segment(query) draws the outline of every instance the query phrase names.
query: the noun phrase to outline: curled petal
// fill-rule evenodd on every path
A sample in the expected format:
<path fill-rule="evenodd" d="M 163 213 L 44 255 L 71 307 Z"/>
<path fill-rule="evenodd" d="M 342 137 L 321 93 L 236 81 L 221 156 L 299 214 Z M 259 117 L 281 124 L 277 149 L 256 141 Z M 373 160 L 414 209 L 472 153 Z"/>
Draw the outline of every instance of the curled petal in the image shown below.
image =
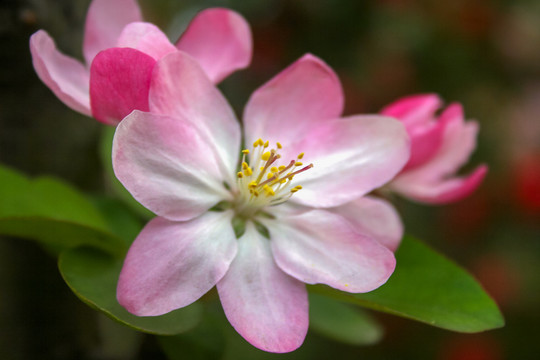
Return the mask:
<path fill-rule="evenodd" d="M 331 68 L 321 60 L 313 55 L 307 54 L 298 60 L 254 92 L 246 105 L 244 116 L 246 143 L 250 144 L 258 138 L 263 138 L 273 143 L 278 141 L 284 144 L 293 143 L 306 136 L 313 128 L 317 128 L 328 121 L 339 117 L 343 110 L 344 100 L 342 87 L 337 76 Z"/>
<path fill-rule="evenodd" d="M 274 221 L 265 221 L 270 233 L 272 249 L 277 265 L 288 274 L 303 282 L 311 284 L 322 283 L 343 291 L 354 293 L 371 291 L 385 283 L 395 269 L 395 259 L 392 252 L 375 240 L 364 235 L 359 234 L 347 220 L 336 214 L 321 210 L 314 210 L 298 215 L 285 218 L 280 218 Z"/>
<path fill-rule="evenodd" d="M 139 22 L 135 22 L 127 25 L 123 30 L 119 37 L 117 44 L 118 47 L 127 47 L 136 49 L 150 56 L 156 61 L 167 54 L 178 50 L 170 42 L 165 34 L 156 26 L 149 23 Z"/>
<path fill-rule="evenodd" d="M 149 96 L 150 112 L 186 119 L 194 124 L 205 138 L 207 142 L 213 149 L 216 157 L 220 159 L 219 163 L 222 167 L 222 177 L 230 182 L 236 181 L 232 177 L 236 168 L 240 145 L 240 127 L 231 107 L 223 96 L 210 80 L 194 59 L 180 51 L 169 54 L 159 60 L 154 69 Z"/>
<path fill-rule="evenodd" d="M 265 351 L 281 353 L 295 350 L 302 344 L 308 330 L 308 303 L 307 292 L 304 284 L 284 273 L 274 262 L 268 240 L 258 233 L 252 225 L 247 228 L 245 233 L 238 241 L 238 252 L 227 273 L 217 285 L 220 298 L 226 316 L 237 332 L 253 345 Z"/>
<path fill-rule="evenodd" d="M 407 129 L 411 142 L 411 156 L 403 171 L 406 171 L 415 168 L 424 164 L 436 155 L 442 145 L 447 122 L 441 121 L 435 121 L 419 126 L 412 126 Z"/>
<path fill-rule="evenodd" d="M 422 168 L 425 173 L 431 172 L 434 176 L 438 175 L 443 176 L 455 173 L 461 166 L 465 164 L 476 147 L 476 138 L 478 131 L 478 124 L 473 121 L 464 122 L 463 108 L 460 104 L 454 103 L 446 108 L 439 118 L 439 122 L 446 124 L 442 145 L 438 153 L 427 163 Z"/>
<path fill-rule="evenodd" d="M 348 221 L 358 233 L 363 234 L 374 239 L 392 251 L 396 250 L 400 243 L 404 233 L 403 225 L 399 215 L 395 209 L 388 201 L 370 196 L 365 196 L 338 207 L 328 209 L 328 211 L 340 215 Z"/>
<path fill-rule="evenodd" d="M 415 95 L 402 98 L 394 102 L 382 109 L 380 113 L 387 116 L 395 117 L 404 123 L 407 128 L 411 126 L 428 123 L 434 119 L 435 113 L 442 105 L 442 100 L 435 94 L 426 94 L 424 95 Z"/>
<path fill-rule="evenodd" d="M 211 149 L 206 140 L 191 123 L 182 119 L 134 111 L 119 124 L 114 137 L 112 155 L 115 174 L 136 200 L 155 213 L 170 220 L 184 221 L 198 216 L 226 197 L 228 193 L 223 186 L 218 166 Z"/>
<path fill-rule="evenodd" d="M 438 204 L 443 204 L 457 201 L 469 196 L 478 188 L 487 174 L 488 168 L 486 165 L 480 165 L 471 173 L 464 177 L 456 177 L 437 179 L 433 181 L 427 181 L 423 178 L 416 178 L 414 174 L 401 177 L 401 176 L 391 183 L 390 185 L 393 190 L 400 193 L 410 199 L 425 203 Z"/>
<path fill-rule="evenodd" d="M 149 111 L 148 97 L 152 71 L 156 63 L 154 59 L 140 51 L 129 48 L 111 48 L 101 52 L 95 57 L 90 70 L 90 93 L 92 113 L 97 120 L 110 125 L 116 125 L 126 116 L 134 110 Z"/>
<path fill-rule="evenodd" d="M 243 17 L 237 13 L 228 9 L 218 8 L 211 8 L 200 12 L 190 23 L 188 27 L 176 44 L 177 48 L 189 54 L 196 59 L 214 83 L 218 83 L 234 71 L 247 67 L 251 61 L 252 51 L 252 38 L 249 25 Z"/>
<path fill-rule="evenodd" d="M 207 292 L 224 276 L 236 254 L 237 248 L 236 239 L 230 223 L 232 214 L 227 213 L 209 212 L 198 218 L 185 222 L 172 222 L 158 217 L 148 223 L 132 244 L 125 259 L 117 287 L 117 296 L 119 303 L 132 313 L 139 316 L 151 316 L 160 315 L 191 304 Z"/>
<path fill-rule="evenodd" d="M 34 68 L 39 77 L 53 92 L 61 101 L 74 110 L 86 115 L 90 115 L 89 86 L 89 75 L 87 70 L 80 62 L 73 58 L 67 56 L 58 51 L 52 38 L 44 30 L 39 30 L 30 37 L 30 48 Z"/>
<path fill-rule="evenodd" d="M 83 53 L 86 60 L 87 64 L 91 64 L 94 57 L 102 50 L 117 46 L 117 41 L 124 27 L 131 22 L 142 21 L 141 13 L 136 0 L 92 0 L 88 10 L 85 26 L 85 34 L 83 46 Z"/>
<path fill-rule="evenodd" d="M 294 158 L 299 152 L 306 152 L 303 160 L 304 164 L 313 163 L 314 167 L 296 176 L 295 181 L 302 185 L 303 189 L 295 194 L 290 200 L 305 205 L 315 207 L 332 207 L 342 205 L 367 193 L 391 180 L 402 168 L 409 158 L 409 139 L 403 125 L 395 119 L 374 115 L 372 116 L 355 116 L 327 122 L 326 124 L 305 133 L 301 141 L 283 148 L 288 151 L 283 155 L 284 159 Z"/>
<path fill-rule="evenodd" d="M 389 184 L 389 188 L 410 198 L 418 201 L 432 203 L 440 203 L 458 200 L 471 193 L 481 182 L 487 171 L 487 167 L 482 166 L 466 178 L 453 177 L 460 167 L 466 162 L 476 146 L 476 137 L 478 130 L 478 123 L 471 121 L 465 122 L 463 118 L 463 110 L 459 104 L 451 104 L 441 115 L 439 120 L 445 127 L 443 142 L 438 152 L 428 161 L 419 167 L 403 172 Z"/>

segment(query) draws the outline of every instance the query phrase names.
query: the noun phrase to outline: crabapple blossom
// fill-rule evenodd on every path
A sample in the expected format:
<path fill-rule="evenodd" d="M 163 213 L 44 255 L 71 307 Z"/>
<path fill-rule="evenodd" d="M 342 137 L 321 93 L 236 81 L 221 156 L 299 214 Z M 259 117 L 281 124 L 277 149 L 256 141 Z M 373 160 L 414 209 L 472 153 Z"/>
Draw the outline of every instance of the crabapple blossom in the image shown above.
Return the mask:
<path fill-rule="evenodd" d="M 149 112 L 133 111 L 118 125 L 113 143 L 113 166 L 117 177 L 138 201 L 156 214 L 137 237 L 127 253 L 117 287 L 117 300 L 131 313 L 141 316 L 160 315 L 190 304 L 216 286 L 226 316 L 237 332 L 257 348 L 273 352 L 289 352 L 301 346 L 308 328 L 308 299 L 305 284 L 324 284 L 351 293 L 368 292 L 384 284 L 395 268 L 394 253 L 402 234 L 401 222 L 395 210 L 386 201 L 364 196 L 394 178 L 409 159 L 409 142 L 404 126 L 393 118 L 379 115 L 341 117 L 344 96 L 337 76 L 324 62 L 308 53 L 253 93 L 245 108 L 243 130 L 226 100 L 194 59 L 183 52 L 172 52 L 158 60 L 152 75 L 149 93 Z M 246 225 L 243 231 L 233 226 L 233 222 Z"/>
<path fill-rule="evenodd" d="M 382 109 L 381 114 L 397 118 L 404 124 L 411 139 L 411 153 L 409 161 L 395 179 L 388 184 L 387 188 L 406 197 L 419 202 L 438 204 L 453 202 L 468 196 L 480 185 L 487 172 L 487 168 L 485 164 L 480 165 L 467 176 L 455 176 L 458 170 L 468 159 L 476 146 L 476 137 L 478 130 L 478 124 L 473 121 L 465 121 L 462 105 L 455 103 L 450 104 L 440 115 L 436 115 L 437 110 L 442 107 L 442 100 L 435 94 L 425 94 L 406 97 L 398 100 Z"/>
<path fill-rule="evenodd" d="M 166 35 L 154 25 L 142 22 L 141 12 L 135 0 L 93 0 L 90 5 L 86 19 L 83 46 L 85 64 L 58 51 L 53 40 L 43 29 L 30 36 L 30 47 L 34 67 L 39 77 L 61 101 L 74 110 L 110 125 L 115 125 L 134 109 L 148 110 L 148 87 L 153 66 L 159 58 L 170 52 L 184 51 L 197 59 L 210 78 L 217 83 L 236 70 L 246 67 L 251 60 L 252 48 L 251 32 L 245 19 L 231 9 L 213 8 L 202 11 L 193 19 L 183 34 L 173 46 Z M 95 62 L 111 56 L 107 49 L 111 50 L 116 60 L 115 65 L 104 68 L 98 65 L 94 67 Z"/>

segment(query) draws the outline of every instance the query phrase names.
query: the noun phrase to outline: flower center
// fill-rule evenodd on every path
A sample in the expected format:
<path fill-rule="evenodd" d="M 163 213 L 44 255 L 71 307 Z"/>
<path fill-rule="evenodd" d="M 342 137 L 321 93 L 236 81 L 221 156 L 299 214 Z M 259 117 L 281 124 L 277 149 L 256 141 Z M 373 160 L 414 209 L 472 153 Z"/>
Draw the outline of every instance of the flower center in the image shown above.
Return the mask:
<path fill-rule="evenodd" d="M 301 161 L 305 153 L 301 153 L 294 159 L 285 164 L 280 164 L 281 155 L 279 153 L 283 146 L 277 141 L 276 148 L 269 149 L 269 142 L 259 139 L 254 142 L 252 150 L 246 149 L 242 150 L 242 157 L 241 170 L 237 174 L 237 182 L 238 194 L 235 206 L 237 213 L 242 216 L 249 217 L 253 215 L 259 210 L 267 206 L 277 205 L 286 201 L 295 193 L 302 189 L 302 185 L 293 185 L 293 179 L 296 175 L 313 167 L 313 163 L 306 166 L 305 167 Z"/>

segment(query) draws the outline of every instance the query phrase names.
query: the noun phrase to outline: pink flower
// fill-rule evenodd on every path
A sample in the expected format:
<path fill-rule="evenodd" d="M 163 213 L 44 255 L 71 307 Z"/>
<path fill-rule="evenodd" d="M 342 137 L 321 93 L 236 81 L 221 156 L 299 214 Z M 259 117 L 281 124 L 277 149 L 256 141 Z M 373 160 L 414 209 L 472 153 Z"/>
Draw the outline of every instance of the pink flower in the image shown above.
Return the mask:
<path fill-rule="evenodd" d="M 459 168 L 466 162 L 476 146 L 476 137 L 478 130 L 478 124 L 473 121 L 465 122 L 462 106 L 457 103 L 450 104 L 438 117 L 435 112 L 442 107 L 442 102 L 438 96 L 431 94 L 405 97 L 387 106 L 382 110 L 381 114 L 397 118 L 404 124 L 411 139 L 411 155 L 409 161 L 399 174 L 387 187 L 393 191 L 416 201 L 435 204 L 447 203 L 459 200 L 470 195 L 481 183 L 487 172 L 487 166 L 483 164 L 477 167 L 472 173 L 464 177 L 454 176 Z"/>
<path fill-rule="evenodd" d="M 367 292 L 381 286 L 393 272 L 395 264 L 393 252 L 401 239 L 402 227 L 396 211 L 385 201 L 363 196 L 395 176 L 408 159 L 409 145 L 405 129 L 397 120 L 379 115 L 340 117 L 343 106 L 343 94 L 338 78 L 326 64 L 312 55 L 304 56 L 260 88 L 251 97 L 244 111 L 244 151 L 240 148 L 242 141 L 241 128 L 229 104 L 191 57 L 176 51 L 161 58 L 154 69 L 149 92 L 149 112 L 134 111 L 118 125 L 113 144 L 113 164 L 116 175 L 135 198 L 159 216 L 147 224 L 131 246 L 124 263 L 117 289 L 118 301 L 131 313 L 141 316 L 159 315 L 189 305 L 216 285 L 226 316 L 235 329 L 254 346 L 270 352 L 289 352 L 300 346 L 308 329 L 308 305 L 305 284 L 322 283 L 347 292 Z M 232 221 L 245 222 L 245 231 L 237 240 Z"/>
<path fill-rule="evenodd" d="M 136 0 L 93 0 L 89 8 L 86 20 L 83 50 L 86 65 L 58 51 L 53 40 L 43 29 L 30 36 L 30 46 L 34 67 L 39 77 L 55 94 L 61 101 L 74 110 L 87 115 L 92 115 L 98 120 L 110 125 L 115 125 L 126 115 L 134 109 L 148 110 L 147 97 L 151 70 L 156 61 L 167 53 L 180 50 L 188 53 L 196 59 L 214 82 L 218 82 L 234 71 L 246 67 L 251 60 L 252 48 L 251 34 L 248 23 L 234 11 L 218 8 L 204 10 L 195 17 L 175 45 L 171 44 L 164 33 L 152 24 L 140 22 L 142 18 Z M 122 48 L 111 50 L 120 61 L 116 66 L 108 69 L 98 68 L 97 74 L 92 74 L 95 61 L 111 55 L 101 51 L 116 47 Z M 113 71 L 117 71 L 117 76 L 108 81 L 106 77 Z M 131 73 L 124 67 L 126 62 L 130 65 Z M 94 96 L 91 102 L 92 91 Z"/>

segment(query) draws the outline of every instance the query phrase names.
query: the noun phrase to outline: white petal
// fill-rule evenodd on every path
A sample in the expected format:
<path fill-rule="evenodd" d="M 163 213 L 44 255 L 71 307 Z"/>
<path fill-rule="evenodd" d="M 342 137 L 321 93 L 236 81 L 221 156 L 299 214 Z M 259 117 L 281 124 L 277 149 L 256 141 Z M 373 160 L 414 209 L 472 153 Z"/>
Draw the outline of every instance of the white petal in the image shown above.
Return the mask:
<path fill-rule="evenodd" d="M 282 270 L 301 281 L 310 284 L 323 283 L 340 290 L 354 293 L 371 291 L 385 283 L 394 270 L 395 260 L 393 253 L 377 241 L 359 233 L 340 215 L 318 209 L 295 216 L 264 221 L 270 233 L 272 249 L 275 261 Z"/>
<path fill-rule="evenodd" d="M 287 352 L 295 350 L 302 344 L 308 329 L 308 303 L 307 292 L 304 284 L 284 273 L 274 262 L 270 248 L 269 241 L 256 231 L 253 225 L 247 227 L 245 234 L 238 241 L 238 253 L 227 273 L 217 285 L 222 306 L 229 321 L 238 332 L 251 344 L 263 350 L 273 352 Z"/>
<path fill-rule="evenodd" d="M 236 254 L 237 244 L 231 224 L 231 213 L 209 212 L 198 218 L 185 222 L 172 222 L 158 217 L 149 222 L 135 240 L 126 257 L 120 276 L 117 291 L 118 302 L 132 313 L 139 316 L 151 316 L 160 315 L 191 304 L 207 292 L 224 276 Z"/>
<path fill-rule="evenodd" d="M 222 183 L 222 178 L 212 149 L 193 124 L 182 119 L 134 111 L 120 123 L 115 134 L 113 145 L 113 165 L 116 176 L 139 202 L 155 213 L 170 220 L 187 220 L 200 215 L 228 195 Z"/>

